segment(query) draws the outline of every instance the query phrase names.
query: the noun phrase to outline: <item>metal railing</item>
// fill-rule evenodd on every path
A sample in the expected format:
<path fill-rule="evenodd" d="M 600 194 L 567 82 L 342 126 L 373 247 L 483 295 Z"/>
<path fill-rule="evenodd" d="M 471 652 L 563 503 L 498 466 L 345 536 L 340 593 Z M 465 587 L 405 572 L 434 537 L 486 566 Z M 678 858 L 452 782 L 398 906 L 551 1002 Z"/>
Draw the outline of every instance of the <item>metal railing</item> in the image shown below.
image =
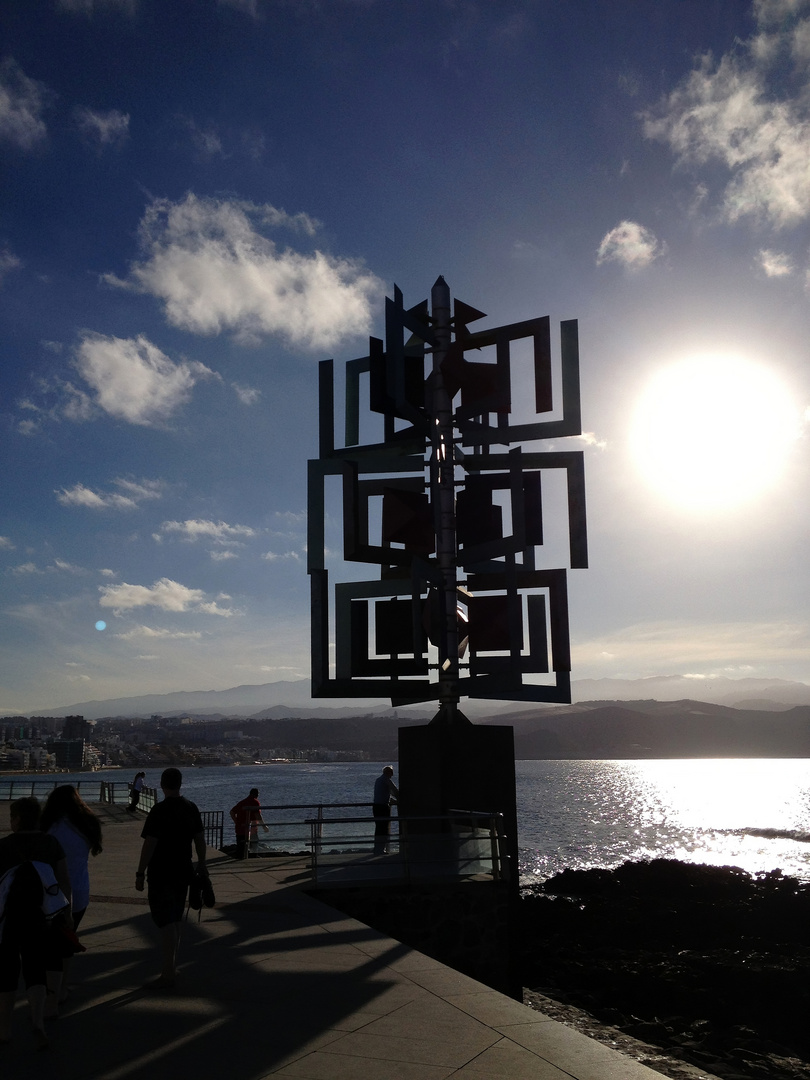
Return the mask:
<path fill-rule="evenodd" d="M 158 789 L 144 785 L 141 789 L 138 801 L 135 807 L 135 811 L 141 811 L 148 812 L 158 801 Z M 117 788 L 121 787 L 121 782 L 108 782 L 107 789 L 112 789 L 110 798 L 100 800 L 115 803 L 122 801 L 118 798 Z M 125 784 L 127 791 L 127 801 L 131 800 L 134 788 L 134 784 L 130 782 Z"/>
<path fill-rule="evenodd" d="M 131 797 L 132 783 L 125 781 L 109 781 L 89 778 L 70 781 L 85 802 L 121 806 L 128 804 Z M 35 797 L 43 801 L 57 787 L 62 786 L 64 780 L 25 779 L 16 777 L 2 777 L 0 781 L 0 801 L 13 801 L 20 798 Z M 201 811 L 206 844 L 219 850 L 224 845 L 224 811 Z M 158 801 L 158 792 L 156 788 L 143 787 L 136 811 L 147 813 Z"/>
<path fill-rule="evenodd" d="M 0 778 L 0 801 L 12 801 L 19 798 L 30 797 L 44 799 L 57 787 L 70 783 L 86 802 L 122 804 L 128 802 L 130 785 L 126 782 L 112 782 L 90 777 L 83 779 L 67 781 L 63 778 L 57 777 L 51 780 L 7 776 Z"/>
<path fill-rule="evenodd" d="M 207 846 L 221 850 L 224 844 L 224 811 L 220 810 L 216 811 L 200 811 L 203 822 L 204 833 Z"/>
<path fill-rule="evenodd" d="M 391 834 L 381 839 L 369 830 L 379 820 L 372 817 L 340 818 L 309 818 L 313 884 L 318 885 L 357 885 L 364 881 L 427 882 L 473 879 L 497 881 L 508 880 L 511 876 L 503 829 L 503 815 L 498 813 L 467 811 L 453 811 L 445 815 L 394 817 L 390 819 Z"/>
<path fill-rule="evenodd" d="M 240 830 L 248 839 L 242 851 L 241 857 L 246 859 L 252 854 L 291 854 L 290 847 L 297 847 L 300 853 L 307 854 L 310 840 L 309 819 L 313 816 L 322 819 L 324 809 L 347 809 L 370 808 L 372 804 L 367 802 L 362 803 L 272 804 L 244 808 L 244 831 Z M 294 816 L 279 817 L 276 821 L 263 818 L 264 811 Z M 267 826 L 268 833 L 261 836 L 257 831 L 261 825 Z M 261 821 L 252 817 L 258 812 L 261 816 Z M 302 816 L 299 811 L 310 811 L 308 815 Z"/>
<path fill-rule="evenodd" d="M 387 834 L 374 836 L 379 820 L 369 814 L 371 802 L 355 803 L 277 804 L 246 807 L 239 831 L 245 839 L 239 856 L 244 859 L 263 855 L 310 856 L 314 884 L 357 884 L 365 880 L 428 881 L 480 877 L 492 880 L 508 880 L 511 875 L 501 813 L 454 809 L 442 816 L 390 816 Z M 366 816 L 329 816 L 329 811 L 365 809 Z"/>

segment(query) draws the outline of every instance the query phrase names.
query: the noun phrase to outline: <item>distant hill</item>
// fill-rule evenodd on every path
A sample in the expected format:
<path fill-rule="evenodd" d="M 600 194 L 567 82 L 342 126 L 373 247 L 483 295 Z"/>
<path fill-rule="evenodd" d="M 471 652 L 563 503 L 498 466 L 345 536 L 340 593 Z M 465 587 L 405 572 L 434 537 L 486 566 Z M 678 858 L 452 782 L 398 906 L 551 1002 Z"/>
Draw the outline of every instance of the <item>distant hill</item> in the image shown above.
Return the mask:
<path fill-rule="evenodd" d="M 594 701 L 528 713 L 505 714 L 492 722 L 511 724 L 514 729 L 516 758 L 521 759 L 564 759 L 730 757 L 810 757 L 810 705 L 797 706 L 779 711 L 743 709 L 695 700 L 668 702 Z"/>
<path fill-rule="evenodd" d="M 656 676 L 642 679 L 617 679 L 613 678 L 574 680 L 572 686 L 574 702 L 601 700 L 644 700 L 671 701 L 693 699 L 740 708 L 776 708 L 780 706 L 810 705 L 810 686 L 804 683 L 770 678 L 749 678 L 666 676 Z"/>
<path fill-rule="evenodd" d="M 152 715 L 172 716 L 184 714 L 244 717 L 274 714 L 287 716 L 319 714 L 323 716 L 354 715 L 381 710 L 390 710 L 390 703 L 380 700 L 370 702 L 365 699 L 355 704 L 346 699 L 311 699 L 309 679 L 268 683 L 240 685 L 226 690 L 184 691 L 80 702 L 70 705 L 37 710 L 31 715 L 63 716 L 76 714 L 91 719 L 106 717 L 121 717 L 146 718 Z"/>
<path fill-rule="evenodd" d="M 787 705 L 778 698 L 805 693 L 810 700 L 810 686 L 776 680 L 742 680 L 736 694 L 734 679 L 698 683 L 721 697 L 739 698 L 742 707 L 685 696 L 679 699 L 649 697 L 579 700 L 570 705 L 463 701 L 463 708 L 477 723 L 506 724 L 513 728 L 517 759 L 572 759 L 712 757 L 810 757 L 810 703 Z M 58 709 L 42 710 L 40 715 L 84 714 L 87 718 L 189 715 L 200 719 L 239 719 L 272 745 L 323 745 L 338 750 L 362 749 L 386 757 L 395 755 L 398 727 L 429 721 L 435 711 L 431 704 L 394 710 L 385 702 L 311 700 L 307 681 L 236 687 L 226 691 L 186 692 L 80 703 Z M 696 681 L 676 678 L 634 681 L 602 680 L 578 684 L 589 688 L 630 689 L 637 695 L 659 691 L 662 683 L 672 692 L 686 682 L 692 691 Z"/>
<path fill-rule="evenodd" d="M 29 715 L 46 716 L 83 715 L 87 718 L 168 716 L 191 714 L 200 716 L 281 717 L 300 716 L 336 718 L 369 714 L 391 716 L 394 711 L 387 700 L 379 699 L 315 699 L 311 697 L 309 680 L 288 681 L 243 685 L 224 690 L 185 691 L 82 702 L 33 710 Z M 639 680 L 607 679 L 573 681 L 574 703 L 601 701 L 680 701 L 691 699 L 755 711 L 775 710 L 798 705 L 810 705 L 810 685 L 776 679 L 689 678 L 681 676 L 658 676 Z M 465 700 L 461 708 L 473 719 L 524 713 L 557 707 L 514 702 Z M 395 710 L 396 714 L 411 717 L 432 716 L 436 709 L 429 703 Z"/>

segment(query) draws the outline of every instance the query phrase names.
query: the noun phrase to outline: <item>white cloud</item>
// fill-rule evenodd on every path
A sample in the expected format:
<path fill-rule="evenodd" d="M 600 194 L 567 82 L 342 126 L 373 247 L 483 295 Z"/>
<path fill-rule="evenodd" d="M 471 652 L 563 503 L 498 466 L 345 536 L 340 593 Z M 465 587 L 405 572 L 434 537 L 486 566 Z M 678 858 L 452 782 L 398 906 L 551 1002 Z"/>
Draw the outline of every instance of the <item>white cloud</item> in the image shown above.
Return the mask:
<path fill-rule="evenodd" d="M 766 249 L 762 249 L 758 254 L 760 265 L 767 277 L 781 277 L 791 275 L 794 270 L 794 264 L 792 258 L 787 254 Z"/>
<path fill-rule="evenodd" d="M 696 623 L 659 621 L 626 626 L 574 647 L 578 668 L 593 663 L 598 669 L 601 655 L 610 659 L 612 674 L 627 671 L 657 673 L 661 670 L 674 671 L 686 670 L 694 672 L 699 666 L 710 670 L 740 668 L 754 661 L 759 667 L 806 659 L 810 628 L 804 623 Z"/>
<path fill-rule="evenodd" d="M 242 386 L 236 383 L 231 383 L 232 386 L 240 402 L 245 405 L 253 405 L 261 398 L 261 391 L 255 388 Z"/>
<path fill-rule="evenodd" d="M 607 440 L 600 438 L 593 432 L 583 432 L 577 438 L 587 446 L 588 446 L 601 451 L 606 449 L 608 445 Z"/>
<path fill-rule="evenodd" d="M 79 506 L 94 509 L 105 509 L 109 508 L 122 509 L 134 509 L 137 504 L 131 499 L 114 493 L 110 494 L 100 494 L 86 487 L 82 483 L 78 483 L 69 489 L 64 488 L 56 491 L 57 501 L 63 506 Z"/>
<path fill-rule="evenodd" d="M 194 542 L 199 539 L 207 539 L 219 544 L 239 543 L 244 539 L 255 537 L 256 532 L 252 527 L 238 525 L 230 525 L 222 521 L 216 522 L 210 520 L 190 519 L 183 522 L 175 521 L 164 521 L 161 528 L 164 532 L 180 533 L 186 541 Z"/>
<path fill-rule="evenodd" d="M 163 498 L 165 484 L 160 480 L 142 479 L 138 481 L 126 478 L 119 478 L 113 481 L 119 487 L 127 491 L 134 500 L 139 501 Z"/>
<path fill-rule="evenodd" d="M 106 274 L 107 283 L 153 295 L 163 301 L 166 318 L 174 325 L 198 334 L 217 334 L 228 331 L 244 342 L 255 342 L 265 335 L 279 335 L 295 346 L 326 349 L 346 338 L 367 332 L 371 320 L 370 298 L 382 292 L 382 283 L 355 261 L 333 257 L 316 250 L 307 254 L 277 247 L 260 229 L 293 228 L 311 236 L 317 225 L 307 214 L 290 215 L 271 206 L 226 199 L 200 198 L 190 192 L 182 201 L 156 200 L 149 206 L 139 227 L 143 259 L 132 264 L 126 281 Z"/>
<path fill-rule="evenodd" d="M 7 246 L 0 249 L 0 285 L 5 275 L 22 266 L 21 260 L 15 255 L 11 251 Z"/>
<path fill-rule="evenodd" d="M 213 550 L 209 552 L 211 559 L 215 561 L 224 561 L 237 558 L 239 557 L 234 551 L 225 549 L 227 550 Z"/>
<path fill-rule="evenodd" d="M 8 537 L 4 536 L 0 536 L 0 550 L 15 550 L 15 546 L 13 542 Z"/>
<path fill-rule="evenodd" d="M 600 265 L 610 261 L 619 262 L 631 271 L 647 267 L 658 257 L 666 252 L 666 245 L 659 242 L 652 231 L 635 222 L 625 220 L 604 236 L 597 251 L 596 264 Z"/>
<path fill-rule="evenodd" d="M 794 60 L 803 66 L 810 58 L 810 19 L 804 19 L 796 25 L 791 38 L 791 52 Z"/>
<path fill-rule="evenodd" d="M 199 156 L 205 159 L 210 159 L 214 157 L 224 156 L 222 141 L 218 132 L 212 126 L 206 129 L 200 128 L 196 121 L 188 117 L 180 116 L 177 121 L 188 131 L 193 145 Z"/>
<path fill-rule="evenodd" d="M 45 85 L 26 76 L 14 59 L 8 58 L 0 64 L 0 139 L 4 138 L 25 150 L 30 150 L 46 139 L 47 129 L 41 115 L 53 96 Z"/>
<path fill-rule="evenodd" d="M 703 56 L 694 69 L 656 109 L 644 115 L 645 136 L 667 143 L 681 164 L 705 165 L 718 161 L 731 175 L 723 193 L 721 215 L 732 223 L 747 217 L 782 228 L 810 217 L 810 108 L 805 77 L 797 84 L 785 75 L 788 55 L 796 61 L 810 57 L 810 25 L 779 20 L 808 4 L 773 0 L 755 5 L 762 25 L 777 24 L 773 33 L 763 30 L 715 62 L 710 55 Z"/>
<path fill-rule="evenodd" d="M 216 615 L 224 617 L 232 617 L 236 612 L 232 609 L 226 608 L 222 608 L 215 602 L 201 603 L 198 610 L 203 613 Z"/>
<path fill-rule="evenodd" d="M 108 146 L 119 148 L 125 143 L 129 136 L 129 115 L 114 109 L 103 112 L 96 111 L 85 107 L 79 107 L 74 112 L 76 123 L 82 135 L 89 141 L 101 147 Z"/>
<path fill-rule="evenodd" d="M 127 479 L 118 479 L 113 482 L 129 494 L 123 495 L 115 492 L 109 493 L 101 493 L 93 490 L 80 483 L 75 484 L 72 488 L 64 488 L 56 491 L 58 501 L 61 505 L 85 507 L 91 509 L 135 509 L 141 501 L 162 497 L 162 485 L 160 481 L 143 480 L 138 482 Z"/>
<path fill-rule="evenodd" d="M 307 518 L 306 512 L 302 511 L 297 512 L 293 511 L 274 511 L 274 517 L 283 520 L 288 526 L 301 525 L 305 525 Z"/>
<path fill-rule="evenodd" d="M 200 639 L 203 635 L 198 631 L 172 631 L 167 629 L 153 628 L 143 625 L 135 627 L 128 631 L 114 635 L 123 640 L 133 640 L 141 638 L 169 640 Z"/>
<path fill-rule="evenodd" d="M 142 335 L 134 339 L 123 339 L 86 331 L 78 347 L 75 366 L 95 393 L 95 403 L 108 414 L 132 423 L 146 426 L 167 420 L 174 411 L 187 402 L 196 383 L 203 379 L 220 377 L 201 363 L 190 361 L 175 363 Z"/>
<path fill-rule="evenodd" d="M 83 572 L 82 568 L 68 562 L 62 559 L 56 558 L 54 561 L 54 567 L 59 570 L 74 573 L 81 573 Z"/>
<path fill-rule="evenodd" d="M 300 561 L 300 555 L 294 551 L 288 551 L 282 554 L 279 554 L 269 551 L 262 555 L 263 559 L 268 561 L 289 560 Z"/>
<path fill-rule="evenodd" d="M 150 606 L 169 612 L 183 613 L 193 611 L 219 615 L 227 617 L 235 613 L 231 610 L 220 608 L 216 603 L 206 601 L 204 591 L 197 589 L 191 589 L 169 578 L 161 578 L 150 587 L 124 583 L 117 585 L 107 585 L 99 586 L 100 597 L 100 606 L 112 608 L 116 614 L 125 611 Z"/>
<path fill-rule="evenodd" d="M 797 13 L 803 8 L 807 7 L 808 0 L 754 0 L 753 9 L 756 17 L 760 25 L 767 25 L 779 22 Z"/>

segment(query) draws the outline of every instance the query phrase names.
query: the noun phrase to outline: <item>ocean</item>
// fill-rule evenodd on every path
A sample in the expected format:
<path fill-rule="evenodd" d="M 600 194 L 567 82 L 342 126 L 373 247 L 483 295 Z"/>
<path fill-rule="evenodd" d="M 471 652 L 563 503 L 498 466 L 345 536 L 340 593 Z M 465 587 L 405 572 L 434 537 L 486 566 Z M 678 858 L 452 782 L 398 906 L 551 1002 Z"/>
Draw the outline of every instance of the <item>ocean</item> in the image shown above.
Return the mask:
<path fill-rule="evenodd" d="M 736 866 L 754 874 L 777 870 L 810 882 L 810 759 L 693 759 L 685 760 L 517 761 L 516 770 L 520 873 L 522 885 L 540 881 L 566 868 L 616 867 L 625 861 L 666 857 L 693 863 Z M 290 764 L 184 769 L 183 793 L 204 810 L 226 811 L 226 842 L 231 839 L 227 810 L 256 786 L 263 805 L 368 802 L 381 763 Z M 106 770 L 91 774 L 60 775 L 60 781 L 131 780 L 130 770 Z M 147 784 L 158 786 L 160 769 L 147 770 Z M 337 816 L 365 816 L 369 810 L 335 810 Z M 268 822 L 280 816 L 274 812 L 264 813 Z"/>

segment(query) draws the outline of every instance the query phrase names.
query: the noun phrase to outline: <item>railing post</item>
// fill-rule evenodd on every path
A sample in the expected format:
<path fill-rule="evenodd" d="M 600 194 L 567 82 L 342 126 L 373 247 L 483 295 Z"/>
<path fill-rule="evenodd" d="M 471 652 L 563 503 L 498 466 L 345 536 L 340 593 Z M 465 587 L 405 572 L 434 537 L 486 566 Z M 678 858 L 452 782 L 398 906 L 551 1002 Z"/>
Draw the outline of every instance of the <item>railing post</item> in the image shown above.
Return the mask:
<path fill-rule="evenodd" d="M 407 824 L 407 819 L 402 819 L 398 812 L 397 816 L 399 839 L 399 855 L 403 862 L 403 868 L 405 880 L 410 883 L 411 877 L 410 854 L 410 847 Z"/>
<path fill-rule="evenodd" d="M 311 869 L 313 885 L 318 886 L 318 857 L 320 853 L 320 842 L 322 817 L 320 817 L 310 823 L 311 837 L 310 841 L 312 854 L 312 869 Z"/>
<path fill-rule="evenodd" d="M 500 857 L 497 832 L 496 818 L 493 815 L 490 819 L 490 835 L 491 863 L 493 880 L 500 880 L 501 876 Z"/>

